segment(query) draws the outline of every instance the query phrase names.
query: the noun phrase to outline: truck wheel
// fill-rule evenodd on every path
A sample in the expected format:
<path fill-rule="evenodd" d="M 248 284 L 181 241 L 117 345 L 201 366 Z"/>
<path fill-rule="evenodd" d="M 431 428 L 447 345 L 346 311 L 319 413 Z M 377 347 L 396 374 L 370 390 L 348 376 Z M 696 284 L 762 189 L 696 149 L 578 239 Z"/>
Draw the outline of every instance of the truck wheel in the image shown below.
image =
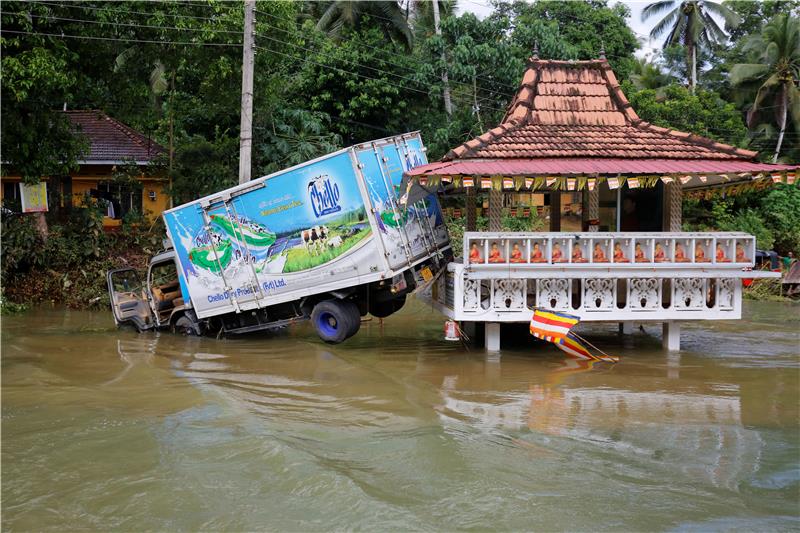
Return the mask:
<path fill-rule="evenodd" d="M 317 333 L 322 340 L 328 343 L 335 344 L 342 342 L 354 334 L 360 326 L 360 316 L 356 305 L 351 302 L 340 300 L 326 300 L 316 304 L 311 315 L 311 321 Z"/>
<path fill-rule="evenodd" d="M 407 296 L 403 295 L 391 300 L 380 302 L 375 302 L 370 305 L 370 314 L 377 318 L 385 318 L 400 310 L 404 306 Z"/>
<path fill-rule="evenodd" d="M 189 336 L 201 336 L 200 326 L 185 315 L 178 318 L 175 323 L 173 327 L 173 332 Z"/>

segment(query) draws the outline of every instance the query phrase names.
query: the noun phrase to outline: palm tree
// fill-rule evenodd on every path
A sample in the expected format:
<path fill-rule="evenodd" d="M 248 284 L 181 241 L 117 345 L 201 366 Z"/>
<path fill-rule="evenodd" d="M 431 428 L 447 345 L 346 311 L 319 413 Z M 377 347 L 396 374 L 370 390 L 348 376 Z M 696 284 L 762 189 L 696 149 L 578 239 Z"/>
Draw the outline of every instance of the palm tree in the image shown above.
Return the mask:
<path fill-rule="evenodd" d="M 675 80 L 668 74 L 663 72 L 659 64 L 650 60 L 646 57 L 637 59 L 637 61 L 633 63 L 633 67 L 630 76 L 631 81 L 636 89 L 650 89 L 658 91 L 662 89 Z"/>
<path fill-rule="evenodd" d="M 714 19 L 712 15 L 716 15 L 722 18 L 728 27 L 737 27 L 741 18 L 729 8 L 719 3 L 709 0 L 660 0 L 648 5 L 643 9 L 641 17 L 643 22 L 653 16 L 663 13 L 668 12 L 656 25 L 649 34 L 652 39 L 657 39 L 667 33 L 663 46 L 665 48 L 671 45 L 683 45 L 686 50 L 688 70 L 691 72 L 690 87 L 693 93 L 696 85 L 697 74 L 696 59 L 698 46 L 710 49 L 713 45 L 725 42 L 727 35 Z"/>
<path fill-rule="evenodd" d="M 328 4 L 317 23 L 317 28 L 325 32 L 332 37 L 338 37 L 345 27 L 357 28 L 363 16 L 371 16 L 375 24 L 381 27 L 388 36 L 398 38 L 410 49 L 413 38 L 412 32 L 404 10 L 396 0 L 363 1 L 359 0 L 334 0 Z"/>
<path fill-rule="evenodd" d="M 762 30 L 761 34 L 750 37 L 745 46 L 744 50 L 752 54 L 753 63 L 736 64 L 731 71 L 731 81 L 733 85 L 756 93 L 747 115 L 748 125 L 752 127 L 756 122 L 756 118 L 762 109 L 774 108 L 779 130 L 773 161 L 777 162 L 780 153 L 786 127 L 787 117 L 790 113 L 795 126 L 795 131 L 800 131 L 800 91 L 797 86 L 800 82 L 800 20 L 785 14 L 780 14 L 771 20 Z M 766 101 L 773 105 L 762 106 Z"/>

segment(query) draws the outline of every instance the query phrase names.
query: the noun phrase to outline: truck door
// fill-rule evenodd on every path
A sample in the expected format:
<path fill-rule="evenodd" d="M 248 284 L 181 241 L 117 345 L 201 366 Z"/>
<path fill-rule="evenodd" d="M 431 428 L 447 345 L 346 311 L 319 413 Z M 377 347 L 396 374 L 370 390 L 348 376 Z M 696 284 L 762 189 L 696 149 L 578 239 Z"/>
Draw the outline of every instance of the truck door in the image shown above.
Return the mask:
<path fill-rule="evenodd" d="M 232 244 L 230 265 L 222 274 L 230 290 L 230 299 L 236 303 L 237 307 L 253 301 L 258 307 L 265 305 L 264 299 L 266 295 L 259 283 L 256 266 L 264 261 L 270 246 L 276 238 L 266 228 L 255 222 L 255 213 L 250 213 L 241 196 L 236 196 L 215 204 L 206 210 L 206 217 L 212 229 L 225 236 Z"/>
<path fill-rule="evenodd" d="M 117 326 L 125 324 L 133 325 L 139 332 L 153 328 L 155 321 L 147 297 L 145 289 L 138 275 L 134 269 L 118 269 L 107 272 L 107 282 L 113 317 Z"/>
<path fill-rule="evenodd" d="M 391 179 L 386 170 L 383 151 L 379 146 L 373 146 L 356 152 L 359 167 L 364 179 L 370 198 L 371 208 L 386 249 L 387 257 L 390 267 L 394 269 L 401 268 L 410 264 L 414 256 L 406 229 L 408 212 L 400 206 Z"/>

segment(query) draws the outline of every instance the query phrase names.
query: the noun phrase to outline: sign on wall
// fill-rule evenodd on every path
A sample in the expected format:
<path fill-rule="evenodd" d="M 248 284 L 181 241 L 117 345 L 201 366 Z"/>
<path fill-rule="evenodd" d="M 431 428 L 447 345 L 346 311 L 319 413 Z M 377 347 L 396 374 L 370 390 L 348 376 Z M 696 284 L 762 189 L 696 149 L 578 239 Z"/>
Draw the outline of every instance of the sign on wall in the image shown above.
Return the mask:
<path fill-rule="evenodd" d="M 34 185 L 28 185 L 20 183 L 21 204 L 23 213 L 44 212 L 48 212 L 47 191 L 45 181 Z"/>

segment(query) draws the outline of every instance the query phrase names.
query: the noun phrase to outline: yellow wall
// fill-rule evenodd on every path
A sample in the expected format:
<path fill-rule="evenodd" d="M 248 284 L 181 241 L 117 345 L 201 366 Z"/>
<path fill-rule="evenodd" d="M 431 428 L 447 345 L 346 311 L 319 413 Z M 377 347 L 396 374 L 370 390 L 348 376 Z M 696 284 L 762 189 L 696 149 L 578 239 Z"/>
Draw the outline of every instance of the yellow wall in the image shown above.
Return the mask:
<path fill-rule="evenodd" d="M 165 178 L 140 178 L 143 187 L 141 211 L 145 216 L 151 222 L 161 215 L 163 211 L 169 208 L 168 183 Z M 92 189 L 97 188 L 99 181 L 108 181 L 112 179 L 113 171 L 111 166 L 84 166 L 71 175 L 72 179 L 72 206 L 79 207 L 83 203 L 85 195 Z M 9 182 L 20 183 L 20 176 L 5 176 L 0 178 L 0 182 L 5 183 Z M 111 226 L 117 225 L 120 223 L 106 217 L 104 224 Z M 155 200 L 150 199 L 150 191 L 155 192 Z M 3 196 L 3 187 L 0 187 L 0 201 Z"/>

